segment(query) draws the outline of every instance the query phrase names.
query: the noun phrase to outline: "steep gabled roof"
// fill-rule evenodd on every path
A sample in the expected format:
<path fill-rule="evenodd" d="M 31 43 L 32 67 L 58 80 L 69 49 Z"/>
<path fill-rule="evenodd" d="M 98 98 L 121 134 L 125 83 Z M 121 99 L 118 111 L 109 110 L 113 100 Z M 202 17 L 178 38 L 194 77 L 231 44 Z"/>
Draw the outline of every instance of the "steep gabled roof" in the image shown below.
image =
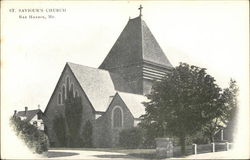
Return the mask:
<path fill-rule="evenodd" d="M 132 114 L 134 118 L 141 118 L 139 117 L 145 114 L 145 108 L 143 104 L 141 103 L 146 102 L 148 101 L 147 97 L 142 95 L 129 93 L 122 92 L 118 92 L 118 94 L 126 105 Z"/>
<path fill-rule="evenodd" d="M 29 122 L 37 113 L 41 112 L 41 113 L 43 112 L 39 109 L 34 109 L 36 110 L 28 110 L 25 112 L 26 111 L 22 111 L 16 112 L 18 113 L 14 116 L 21 117 L 26 117 L 25 121 Z"/>
<path fill-rule="evenodd" d="M 105 70 L 99 69 L 94 68 L 68 62 L 67 64 L 70 68 L 83 90 L 86 94 L 90 102 L 96 111 L 100 111 L 102 112 L 106 111 L 107 108 L 110 102 L 110 96 L 114 96 L 117 90 L 118 91 L 129 91 L 130 89 L 124 80 L 119 76 L 113 73 L 111 73 Z"/>
<path fill-rule="evenodd" d="M 146 61 L 152 62 L 157 64 L 169 67 L 173 67 L 172 66 L 170 62 L 166 56 L 158 43 L 148 27 L 147 26 L 145 22 L 146 21 L 141 20 L 142 36 L 142 50 L 143 60 Z"/>
<path fill-rule="evenodd" d="M 168 67 L 172 67 L 172 66 L 159 45 L 151 32 L 144 21 L 141 18 L 141 16 L 138 17 L 133 19 L 130 19 L 122 32 L 110 51 L 107 56 L 102 63 L 99 68 L 105 69 L 109 69 L 134 64 L 145 62 L 149 62 Z"/>

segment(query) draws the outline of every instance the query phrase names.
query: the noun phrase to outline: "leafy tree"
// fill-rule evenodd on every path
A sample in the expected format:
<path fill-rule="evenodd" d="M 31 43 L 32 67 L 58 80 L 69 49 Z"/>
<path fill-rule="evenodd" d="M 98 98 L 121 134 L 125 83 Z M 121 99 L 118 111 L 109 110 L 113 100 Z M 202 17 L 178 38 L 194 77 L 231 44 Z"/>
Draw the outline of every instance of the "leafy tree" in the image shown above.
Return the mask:
<path fill-rule="evenodd" d="M 83 110 L 81 99 L 80 97 L 74 97 L 73 94 L 73 90 L 71 87 L 71 89 L 67 94 L 68 97 L 67 98 L 65 101 L 65 119 L 66 119 L 69 136 L 68 142 L 69 142 L 68 146 L 71 147 L 79 147 L 80 145 L 80 130 L 82 118 L 82 108 Z"/>
<path fill-rule="evenodd" d="M 37 153 L 40 154 L 48 150 L 49 145 L 49 141 L 47 136 L 44 132 L 39 130 L 28 122 L 24 121 L 23 121 L 18 117 L 14 116 L 10 118 L 10 123 L 17 136 L 21 138 L 29 148 L 33 150 Z"/>
<path fill-rule="evenodd" d="M 64 117 L 60 115 L 61 116 L 56 117 L 53 121 L 53 128 L 54 126 L 55 133 L 60 144 L 59 143 L 60 147 L 65 147 L 67 144 L 66 129 L 65 119 Z"/>
<path fill-rule="evenodd" d="M 154 122 L 151 122 L 147 120 L 149 119 L 145 119 L 139 123 L 139 128 L 142 128 L 143 130 L 143 137 L 142 144 L 144 148 L 155 148 L 156 146 L 155 138 L 160 137 L 164 136 L 163 135 L 162 132 L 163 134 L 163 128 L 156 124 L 158 123 Z"/>
<path fill-rule="evenodd" d="M 230 81 L 229 88 L 224 89 L 223 96 L 223 98 L 225 101 L 224 117 L 223 120 L 225 124 L 228 124 L 229 121 L 234 121 L 235 124 L 236 122 L 236 116 L 238 108 L 238 100 L 237 100 L 239 88 L 237 85 L 236 81 L 231 79 Z"/>
<path fill-rule="evenodd" d="M 158 129 L 162 133 L 158 133 L 162 136 L 178 136 L 180 140 L 182 154 L 185 154 L 185 141 L 188 136 L 200 131 L 203 125 L 206 124 L 216 117 L 221 114 L 222 105 L 217 105 L 220 104 L 220 95 L 221 88 L 215 84 L 215 80 L 213 77 L 206 73 L 206 69 L 191 65 L 191 66 L 185 63 L 181 63 L 180 65 L 175 68 L 160 82 L 156 82 L 153 88 L 151 93 L 147 96 L 150 101 L 145 103 L 146 113 L 143 118 L 149 125 L 154 124 Z"/>
<path fill-rule="evenodd" d="M 205 125 L 204 126 L 203 131 L 204 135 L 209 137 L 210 138 L 210 142 L 214 142 L 214 137 L 217 132 L 222 128 L 224 128 L 229 125 L 231 124 L 231 125 L 235 126 L 236 121 L 237 101 L 238 91 L 239 89 L 236 83 L 236 81 L 231 79 L 230 82 L 229 87 L 223 90 L 223 92 L 221 95 L 220 101 L 223 103 L 219 116 L 218 116 L 213 119 L 208 123 Z"/>
<path fill-rule="evenodd" d="M 223 127 L 225 127 L 225 123 L 223 123 L 221 115 L 220 117 L 217 117 L 213 119 L 209 122 L 203 126 L 202 131 L 202 132 L 204 136 L 209 138 L 209 142 L 211 143 L 214 142 L 214 137 L 217 132 Z"/>

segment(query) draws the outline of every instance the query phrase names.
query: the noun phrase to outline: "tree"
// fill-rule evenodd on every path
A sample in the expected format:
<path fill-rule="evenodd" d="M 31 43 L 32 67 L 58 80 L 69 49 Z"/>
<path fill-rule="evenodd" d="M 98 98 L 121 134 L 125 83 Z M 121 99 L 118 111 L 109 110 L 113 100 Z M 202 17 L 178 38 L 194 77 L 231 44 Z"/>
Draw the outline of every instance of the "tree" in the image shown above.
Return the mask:
<path fill-rule="evenodd" d="M 83 110 L 82 102 L 80 97 L 74 97 L 73 94 L 73 88 L 71 88 L 69 92 L 67 94 L 67 98 L 65 101 L 65 119 L 67 124 L 67 128 L 69 136 L 68 138 L 68 142 L 67 146 L 72 147 L 79 147 L 80 145 L 81 140 L 80 139 L 80 130 L 82 119 L 82 108 Z"/>
<path fill-rule="evenodd" d="M 225 127 L 225 123 L 223 121 L 221 116 L 219 117 L 217 117 L 211 120 L 211 121 L 204 125 L 203 129 L 202 127 L 202 132 L 204 136 L 209 138 L 210 143 L 214 142 L 214 137 L 217 132 L 223 127 Z"/>
<path fill-rule="evenodd" d="M 59 143 L 60 147 L 65 147 L 67 144 L 66 129 L 65 118 L 61 115 L 59 116 L 54 118 L 53 123 L 53 128 L 54 126 L 55 133 L 60 144 Z"/>
<path fill-rule="evenodd" d="M 237 85 L 235 80 L 230 79 L 229 87 L 224 89 L 222 94 L 221 95 L 220 100 L 223 104 L 221 108 L 220 114 L 204 126 L 203 131 L 204 135 L 209 137 L 210 138 L 210 142 L 214 142 L 214 137 L 217 132 L 222 128 L 224 128 L 231 124 L 231 125 L 235 126 L 236 120 L 237 107 L 238 103 L 237 101 L 238 91 L 239 89 Z"/>
<path fill-rule="evenodd" d="M 150 121 L 150 120 L 146 118 L 138 124 L 139 128 L 143 129 L 143 137 L 142 135 L 143 141 L 142 139 L 143 147 L 146 148 L 155 148 L 156 146 L 155 138 L 164 136 L 163 133 L 164 133 L 163 128 L 159 125 L 158 124 L 158 123 L 154 121 Z"/>
<path fill-rule="evenodd" d="M 213 77 L 206 73 L 206 69 L 191 65 L 191 66 L 185 63 L 181 63 L 180 65 L 175 68 L 161 81 L 155 83 L 153 87 L 152 91 L 148 96 L 149 102 L 145 102 L 146 114 L 142 117 L 149 125 L 153 124 L 161 131 L 160 136 L 176 136 L 180 138 L 181 148 L 182 154 L 185 154 L 185 143 L 186 137 L 195 133 L 201 130 L 202 126 L 221 114 L 220 95 L 221 88 L 215 84 L 215 80 Z"/>
<path fill-rule="evenodd" d="M 229 88 L 224 89 L 223 96 L 224 101 L 225 99 L 225 106 L 224 119 L 223 119 L 226 124 L 230 121 L 237 121 L 236 120 L 236 116 L 238 109 L 238 100 L 237 100 L 239 88 L 237 85 L 236 81 L 231 79 L 230 81 Z M 233 122 L 235 123 L 237 122 Z"/>
<path fill-rule="evenodd" d="M 22 121 L 19 117 L 14 116 L 10 118 L 10 122 L 11 126 L 14 130 L 17 136 L 22 139 L 29 148 L 33 150 L 37 153 L 40 154 L 48 150 L 49 145 L 49 141 L 47 136 L 44 132 L 39 130 L 34 126 L 30 124 L 30 123 L 26 121 Z"/>

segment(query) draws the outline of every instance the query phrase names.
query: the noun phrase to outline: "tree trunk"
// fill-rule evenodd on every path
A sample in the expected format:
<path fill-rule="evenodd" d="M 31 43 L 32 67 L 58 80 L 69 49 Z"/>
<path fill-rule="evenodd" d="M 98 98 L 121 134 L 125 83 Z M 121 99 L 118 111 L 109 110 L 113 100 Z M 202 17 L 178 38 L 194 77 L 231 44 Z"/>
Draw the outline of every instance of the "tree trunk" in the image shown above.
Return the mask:
<path fill-rule="evenodd" d="M 213 134 L 210 134 L 210 142 L 213 143 L 214 142 L 214 138 Z"/>
<path fill-rule="evenodd" d="M 186 154 L 185 138 L 185 136 L 183 133 L 180 137 L 181 153 L 183 156 Z"/>

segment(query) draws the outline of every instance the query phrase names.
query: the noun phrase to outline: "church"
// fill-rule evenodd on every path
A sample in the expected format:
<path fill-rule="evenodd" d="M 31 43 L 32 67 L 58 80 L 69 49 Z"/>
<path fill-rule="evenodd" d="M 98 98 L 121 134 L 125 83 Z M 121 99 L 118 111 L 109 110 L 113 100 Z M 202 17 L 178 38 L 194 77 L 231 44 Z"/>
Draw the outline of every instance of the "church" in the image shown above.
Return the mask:
<path fill-rule="evenodd" d="M 92 125 L 92 143 L 94 147 L 114 147 L 118 145 L 119 141 L 119 133 L 124 129 L 135 127 L 140 121 L 140 116 L 145 114 L 145 106 L 141 103 L 147 101 L 146 94 L 150 93 L 154 80 L 159 80 L 173 68 L 171 64 L 148 27 L 142 17 L 142 7 L 139 7 L 140 13 L 137 18 L 129 19 L 125 27 L 104 60 L 98 68 L 94 68 L 78 64 L 67 62 L 57 83 L 44 112 L 47 118 L 45 124 L 50 142 L 54 146 L 58 146 L 59 142 L 54 130 L 53 119 L 60 115 L 64 117 L 65 111 L 65 104 L 64 102 L 68 95 L 68 87 L 73 91 L 73 95 L 81 98 L 83 110 L 82 115 L 81 126 L 85 125 L 88 120 Z M 81 128 L 79 132 L 85 132 Z"/>

